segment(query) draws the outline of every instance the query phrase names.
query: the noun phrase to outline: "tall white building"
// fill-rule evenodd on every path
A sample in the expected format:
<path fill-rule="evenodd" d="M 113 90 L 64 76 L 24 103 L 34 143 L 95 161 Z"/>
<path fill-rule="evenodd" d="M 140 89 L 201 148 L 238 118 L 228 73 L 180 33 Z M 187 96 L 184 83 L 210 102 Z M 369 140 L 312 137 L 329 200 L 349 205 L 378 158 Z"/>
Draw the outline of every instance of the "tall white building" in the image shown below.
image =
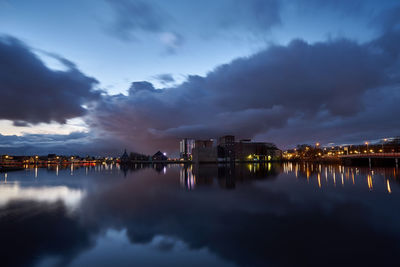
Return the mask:
<path fill-rule="evenodd" d="M 192 151 L 195 146 L 195 140 L 193 139 L 189 139 L 185 138 L 180 141 L 180 157 L 184 159 L 190 159 L 192 155 Z"/>

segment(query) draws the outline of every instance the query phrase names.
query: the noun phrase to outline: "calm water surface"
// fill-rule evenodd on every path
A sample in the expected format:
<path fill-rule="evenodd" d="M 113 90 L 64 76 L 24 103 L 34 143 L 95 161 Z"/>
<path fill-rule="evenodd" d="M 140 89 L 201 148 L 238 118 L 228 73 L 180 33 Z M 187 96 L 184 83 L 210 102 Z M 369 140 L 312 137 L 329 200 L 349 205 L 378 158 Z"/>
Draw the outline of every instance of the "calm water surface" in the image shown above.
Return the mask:
<path fill-rule="evenodd" d="M 325 165 L 287 164 L 247 164 L 228 167 L 214 165 L 188 166 L 138 166 L 133 169 L 123 169 L 118 166 L 99 166 L 85 167 L 69 166 L 65 168 L 34 169 L 0 174 L 0 244 L 1 266 L 313 266 L 346 266 L 350 265 L 399 266 L 400 230 L 400 182 L 399 170 L 392 168 L 373 169 Z"/>

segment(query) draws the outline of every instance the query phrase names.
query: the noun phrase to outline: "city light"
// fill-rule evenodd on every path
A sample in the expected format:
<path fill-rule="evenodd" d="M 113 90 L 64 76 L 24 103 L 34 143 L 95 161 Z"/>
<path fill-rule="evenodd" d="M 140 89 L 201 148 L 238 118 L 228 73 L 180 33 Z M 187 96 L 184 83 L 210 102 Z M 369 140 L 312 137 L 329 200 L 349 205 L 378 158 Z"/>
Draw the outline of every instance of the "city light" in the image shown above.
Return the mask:
<path fill-rule="evenodd" d="M 373 143 L 369 141 L 362 141 L 361 144 L 332 145 L 328 147 L 319 147 L 319 142 L 315 142 L 315 146 L 306 145 L 306 144 L 297 146 L 297 150 L 295 149 L 290 150 L 283 152 L 283 158 L 290 160 L 321 160 L 338 161 L 345 158 L 362 158 L 367 156 L 362 154 L 372 155 L 373 159 L 380 157 L 390 158 L 397 157 L 397 155 L 387 155 L 383 154 L 387 151 L 394 153 L 400 152 L 399 146 L 400 142 L 400 138 L 397 138 L 392 141 L 386 138 L 380 140 L 386 140 L 389 142 L 383 143 L 378 141 Z"/>

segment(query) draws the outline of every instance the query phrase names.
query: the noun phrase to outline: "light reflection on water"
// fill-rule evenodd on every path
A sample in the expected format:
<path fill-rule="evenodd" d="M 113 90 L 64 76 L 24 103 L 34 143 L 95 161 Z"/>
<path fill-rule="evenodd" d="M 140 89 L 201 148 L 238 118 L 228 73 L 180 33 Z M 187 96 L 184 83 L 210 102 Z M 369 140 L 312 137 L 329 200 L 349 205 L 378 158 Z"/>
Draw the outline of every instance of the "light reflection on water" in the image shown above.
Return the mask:
<path fill-rule="evenodd" d="M 72 189 L 65 186 L 51 186 L 29 187 L 23 187 L 17 182 L 14 183 L 0 186 L 0 206 L 5 206 L 8 202 L 16 200 L 30 200 L 42 202 L 51 202 L 62 201 L 66 206 L 72 210 L 76 209 L 79 206 L 80 202 L 84 195 L 83 191 L 79 189 Z"/>
<path fill-rule="evenodd" d="M 279 173 L 290 175 L 294 174 L 297 179 L 306 179 L 307 183 L 312 186 L 316 186 L 321 189 L 328 187 L 339 185 L 343 187 L 355 186 L 356 182 L 361 184 L 356 186 L 363 186 L 370 191 L 374 191 L 374 182 L 378 179 L 381 186 L 382 180 L 387 193 L 392 193 L 390 185 L 392 181 L 398 181 L 400 178 L 399 172 L 395 167 L 391 168 L 378 168 L 372 169 L 365 167 L 356 167 L 337 165 L 328 165 L 305 163 L 295 163 L 289 162 L 281 165 L 269 163 L 259 164 L 259 163 L 240 165 L 203 165 L 202 167 L 188 166 L 180 169 L 180 185 L 190 190 L 195 189 L 197 183 L 202 184 L 208 180 L 219 179 L 231 180 L 232 183 L 235 180 L 242 180 L 258 178 L 261 179 Z M 247 172 L 243 170 L 247 168 Z"/>
<path fill-rule="evenodd" d="M 111 266 L 181 266 L 185 265 L 202 266 L 262 266 L 363 265 L 388 265 L 397 263 L 397 252 L 400 247 L 400 213 L 400 180 L 398 168 L 371 168 L 299 163 L 287 163 L 281 164 L 268 163 L 264 164 L 220 165 L 153 165 L 138 164 L 129 168 L 117 165 L 73 166 L 50 166 L 0 174 L 0 249 L 3 253 L 3 266 Z"/>

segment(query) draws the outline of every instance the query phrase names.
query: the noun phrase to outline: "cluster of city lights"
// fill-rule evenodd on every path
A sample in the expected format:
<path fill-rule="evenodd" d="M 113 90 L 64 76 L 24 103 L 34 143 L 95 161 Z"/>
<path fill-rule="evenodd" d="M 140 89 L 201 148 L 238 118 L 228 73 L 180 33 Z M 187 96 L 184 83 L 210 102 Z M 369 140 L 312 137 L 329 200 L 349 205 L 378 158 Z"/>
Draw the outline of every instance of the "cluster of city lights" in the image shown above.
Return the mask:
<path fill-rule="evenodd" d="M 384 138 L 379 142 L 372 144 L 368 141 L 364 141 L 362 145 L 351 145 L 329 146 L 321 147 L 320 142 L 316 142 L 314 146 L 310 145 L 301 145 L 296 148 L 289 150 L 283 152 L 283 158 L 286 159 L 321 157 L 322 158 L 337 157 L 355 155 L 360 156 L 364 154 L 387 153 L 396 153 L 400 152 L 400 138 Z M 387 142 L 390 140 L 391 142 Z"/>

